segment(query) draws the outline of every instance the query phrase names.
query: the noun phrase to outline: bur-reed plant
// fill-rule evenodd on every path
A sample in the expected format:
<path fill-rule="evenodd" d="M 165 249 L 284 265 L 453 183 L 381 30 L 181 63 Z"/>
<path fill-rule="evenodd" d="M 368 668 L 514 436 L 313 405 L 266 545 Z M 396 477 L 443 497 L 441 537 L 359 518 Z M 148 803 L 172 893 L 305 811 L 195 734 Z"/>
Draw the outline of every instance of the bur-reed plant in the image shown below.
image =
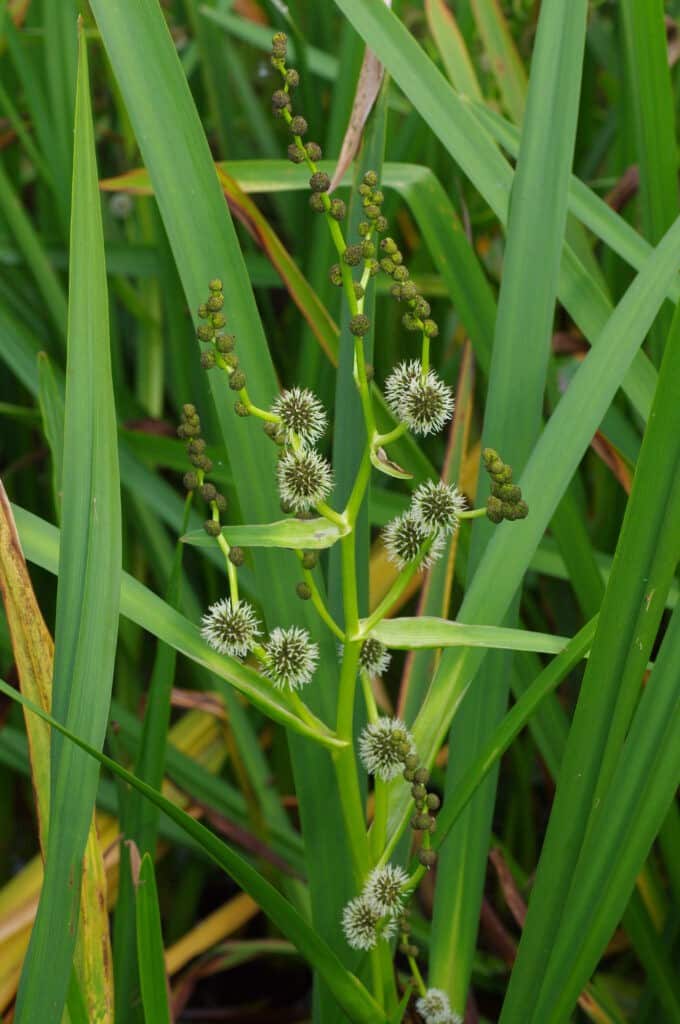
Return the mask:
<path fill-rule="evenodd" d="M 165 1021 L 207 965 L 199 960 L 168 996 L 164 973 L 178 974 L 174 938 L 217 890 L 208 857 L 242 890 L 187 937 L 210 948 L 263 911 L 254 932 L 229 945 L 220 966 L 297 951 L 316 976 L 297 1013 L 321 1022 L 501 1020 L 503 1024 L 680 1020 L 674 913 L 680 891 L 677 807 L 679 641 L 676 574 L 680 540 L 677 272 L 680 256 L 671 80 L 662 5 L 620 5 L 624 71 L 609 36 L 615 17 L 607 5 L 544 3 L 506 5 L 394 5 L 336 0 L 346 19 L 338 49 L 324 5 L 295 4 L 317 30 L 309 47 L 294 19 L 287 22 L 296 55 L 278 32 L 268 64 L 248 79 L 236 37 L 266 51 L 272 32 L 224 6 L 185 4 L 195 42 L 170 37 L 157 0 L 91 2 L 111 68 L 95 65 L 100 160 L 119 144 L 108 117 L 119 125 L 127 159 L 136 136 L 146 168 L 104 184 L 118 191 L 101 222 L 84 31 L 80 34 L 76 109 L 67 86 L 75 71 L 71 5 L 32 2 L 30 18 L 45 14 L 47 103 L 36 75 L 36 22 L 5 29 L 12 68 L 0 104 L 27 157 L 0 174 L 0 206 L 25 269 L 10 268 L 0 290 L 1 356 L 37 404 L 2 403 L 1 413 L 31 431 L 40 417 L 54 472 L 15 491 L 41 517 L 52 504 L 62 531 L 0 497 L 0 571 L 11 637 L 0 633 L 0 650 L 14 652 L 22 693 L 1 682 L 2 693 L 24 705 L 30 758 L 16 717 L 0 730 L 2 771 L 32 773 L 46 873 L 29 948 L 25 908 L 37 902 L 37 860 L 1 891 L 0 997 L 9 1005 L 24 960 L 15 1020 L 61 1020 Z M 334 166 L 309 137 L 323 129 L 319 80 L 334 81 L 323 149 L 339 149 L 365 42 L 400 88 L 382 90 L 354 170 L 331 190 Z M 598 197 L 592 175 L 611 145 L 611 111 L 595 87 L 602 64 L 608 90 L 621 75 L 634 117 L 617 117 L 627 150 L 639 157 L 641 234 Z M 52 241 L 69 222 L 70 128 L 75 115 L 68 328 L 59 250 L 45 248 L 13 193 L 21 181 Z M 19 547 L 58 579 L 54 681 L 51 645 Z M 239 245 L 223 197 L 275 266 L 308 326 L 307 338 L 258 255 Z M 453 396 L 452 321 L 445 296 L 468 335 Z M 179 442 L 154 436 L 166 397 L 181 419 Z M 231 161 L 215 169 L 184 71 L 211 132 Z M 377 600 L 367 603 L 369 520 L 375 526 L 371 576 L 390 579 Z M 269 213 L 309 270 L 311 287 L 268 222 Z M 401 650 L 408 654 L 399 704 L 388 703 Z M 133 287 L 117 271 L 148 275 L 151 248 L 159 278 Z M 588 655 L 581 687 L 553 692 Z M 52 341 L 33 315 L 38 293 L 56 333 Z M 195 312 L 200 361 L 186 327 L 184 295 Z M 26 121 L 13 108 L 15 75 L 29 100 Z M 156 195 L 163 230 L 145 199 L 137 207 L 126 191 Z M 273 77 L 273 125 L 258 94 Z M 288 144 L 289 161 L 235 159 L 273 153 Z M 119 598 L 123 620 L 109 708 Z M 116 914 L 110 953 L 106 869 Z M 324 301 L 343 300 L 339 334 Z M 169 729 L 172 703 L 196 705 Z M 422 583 L 417 616 L 399 616 Z M 245 193 L 269 191 L 265 215 Z M 111 849 L 123 837 L 116 889 Z M 248 981 L 237 1014 L 261 989 Z M 310 192 L 309 211 L 298 200 L 280 190 Z M 150 660 L 141 629 L 159 641 Z M 105 863 L 97 829 L 112 843 Z M 95 794 L 97 759 L 107 772 Z M 578 108 L 583 60 L 587 95 Z"/>

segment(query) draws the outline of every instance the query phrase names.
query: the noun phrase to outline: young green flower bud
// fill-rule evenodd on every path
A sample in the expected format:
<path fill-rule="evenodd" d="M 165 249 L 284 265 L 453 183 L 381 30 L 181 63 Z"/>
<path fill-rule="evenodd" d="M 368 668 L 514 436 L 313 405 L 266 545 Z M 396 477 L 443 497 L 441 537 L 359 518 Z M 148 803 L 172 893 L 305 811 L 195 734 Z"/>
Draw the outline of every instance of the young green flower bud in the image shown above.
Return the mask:
<path fill-rule="evenodd" d="M 362 257 L 365 259 L 370 259 L 374 257 L 376 253 L 376 247 L 374 243 L 366 239 L 361 245 Z"/>
<path fill-rule="evenodd" d="M 420 295 L 414 296 L 413 311 L 415 315 L 422 319 L 429 317 L 431 310 L 430 304 Z"/>
<path fill-rule="evenodd" d="M 279 116 L 284 109 L 289 109 L 291 105 L 290 97 L 284 90 L 280 89 L 274 92 L 271 99 L 273 112 Z"/>
<path fill-rule="evenodd" d="M 401 265 L 399 266 L 395 266 L 395 268 L 392 275 L 395 281 L 402 283 L 406 281 L 410 277 L 408 269 L 405 266 Z"/>
<path fill-rule="evenodd" d="M 384 233 L 388 228 L 388 221 L 382 214 L 374 221 L 375 229 L 380 233 Z"/>
<path fill-rule="evenodd" d="M 211 342 L 214 337 L 214 328 L 209 324 L 200 324 L 196 330 L 196 334 L 199 341 L 206 342 Z"/>
<path fill-rule="evenodd" d="M 368 270 L 371 277 L 376 276 L 379 272 L 380 266 L 377 259 L 370 259 L 366 261 L 366 267 Z"/>
<path fill-rule="evenodd" d="M 209 536 L 216 537 L 221 533 L 221 527 L 220 523 L 214 520 L 210 519 L 205 521 L 204 526 L 205 531 Z"/>
<path fill-rule="evenodd" d="M 209 315 L 206 303 L 202 303 L 198 308 L 197 311 L 199 318 L 206 319 Z"/>
<path fill-rule="evenodd" d="M 403 256 L 400 250 L 397 250 L 390 255 L 395 265 L 401 265 L 403 262 Z"/>
<path fill-rule="evenodd" d="M 422 783 L 415 782 L 411 789 L 412 796 L 417 800 L 421 800 L 425 798 L 427 794 L 426 788 Z"/>
<path fill-rule="evenodd" d="M 434 320 L 430 319 L 425 319 L 423 326 L 423 332 L 426 336 L 430 338 L 434 338 L 438 336 L 439 332 L 439 328 L 437 324 Z"/>
<path fill-rule="evenodd" d="M 212 313 L 218 312 L 222 310 L 224 303 L 224 296 L 222 292 L 213 292 L 211 295 L 206 304 L 208 310 Z"/>
<path fill-rule="evenodd" d="M 415 285 L 412 281 L 408 280 L 401 286 L 401 299 L 404 301 L 411 301 L 417 296 L 417 290 Z M 397 266 L 396 270 L 403 269 L 403 268 Z"/>
<path fill-rule="evenodd" d="M 212 324 L 213 328 L 218 329 L 223 328 L 226 324 L 226 318 L 222 312 L 212 314 L 210 319 Z"/>
<path fill-rule="evenodd" d="M 362 197 L 366 198 L 370 196 L 371 192 L 371 187 L 364 182 L 358 186 L 358 192 Z"/>
<path fill-rule="evenodd" d="M 358 282 L 354 282 L 353 285 L 355 297 L 359 299 L 363 298 L 365 294 L 365 290 L 362 285 Z"/>
<path fill-rule="evenodd" d="M 331 204 L 329 212 L 331 217 L 338 221 L 342 221 L 346 215 L 346 205 L 343 200 L 337 198 L 331 199 Z"/>
<path fill-rule="evenodd" d="M 228 503 L 226 498 L 221 492 L 217 492 L 214 500 L 219 511 L 222 512 L 226 512 L 228 507 Z"/>
<path fill-rule="evenodd" d="M 309 205 L 314 212 L 321 213 L 325 212 L 325 206 L 322 194 L 318 193 L 313 193 L 309 198 Z"/>
<path fill-rule="evenodd" d="M 491 493 L 502 500 L 510 503 L 515 504 L 521 500 L 521 489 L 518 485 L 512 484 L 492 484 Z"/>
<path fill-rule="evenodd" d="M 197 487 L 198 483 L 198 479 L 196 473 L 189 471 L 184 474 L 183 479 L 183 484 L 186 490 L 191 491 Z"/>
<path fill-rule="evenodd" d="M 293 68 L 291 68 L 286 71 L 286 76 L 285 80 L 287 85 L 290 90 L 294 90 L 299 86 L 300 78 L 298 71 Z"/>
<path fill-rule="evenodd" d="M 201 455 L 196 457 L 196 462 L 192 460 L 193 464 L 197 465 L 201 469 L 207 474 L 211 472 L 213 468 L 213 463 L 211 459 L 205 455 Z"/>
<path fill-rule="evenodd" d="M 223 354 L 231 353 L 233 351 L 235 344 L 235 340 L 234 336 L 221 334 L 215 340 L 216 350 Z"/>
<path fill-rule="evenodd" d="M 398 252 L 398 248 L 395 241 L 390 237 L 386 237 L 380 241 L 380 247 L 381 249 L 386 255 L 390 256 Z"/>
<path fill-rule="evenodd" d="M 428 769 L 424 767 L 419 767 L 416 772 L 416 782 L 420 784 L 425 784 L 429 781 L 430 773 Z"/>
<path fill-rule="evenodd" d="M 295 164 L 302 164 L 305 160 L 304 152 L 299 148 L 296 143 L 291 143 L 287 149 L 287 155 L 289 160 Z"/>
<path fill-rule="evenodd" d="M 365 216 L 372 221 L 376 220 L 381 214 L 380 207 L 374 204 L 370 204 L 364 208 L 364 212 Z"/>
<path fill-rule="evenodd" d="M 234 370 L 238 367 L 239 363 L 239 357 L 233 352 L 229 352 L 223 356 L 223 361 L 226 366 Z"/>
<path fill-rule="evenodd" d="M 434 793 L 429 793 L 426 798 L 426 804 L 427 808 L 431 811 L 436 811 L 440 808 L 441 803 L 440 799 L 438 795 Z"/>
<path fill-rule="evenodd" d="M 395 269 L 395 265 L 391 258 L 387 257 L 383 257 L 379 262 L 380 268 L 387 274 L 391 276 Z"/>
<path fill-rule="evenodd" d="M 309 182 L 310 187 L 313 192 L 318 193 L 327 192 L 330 186 L 330 178 L 325 172 L 317 171 L 310 177 Z"/>
<path fill-rule="evenodd" d="M 363 238 L 370 234 L 372 226 L 369 222 L 365 221 L 361 221 L 358 225 L 358 232 L 359 236 Z"/>
<path fill-rule="evenodd" d="M 311 162 L 315 163 L 322 159 L 322 149 L 316 142 L 308 142 L 305 147 L 308 158 Z"/>
<path fill-rule="evenodd" d="M 312 570 L 318 564 L 318 553 L 314 550 L 308 550 L 303 553 L 301 563 L 306 570 Z"/>
<path fill-rule="evenodd" d="M 205 483 L 200 487 L 199 492 L 205 501 L 208 502 L 215 500 L 217 493 L 215 486 L 211 483 Z"/>
<path fill-rule="evenodd" d="M 230 561 L 234 566 L 239 567 L 244 564 L 245 556 L 243 549 L 237 545 L 230 548 L 228 557 Z"/>
<path fill-rule="evenodd" d="M 302 600 L 309 600 L 312 596 L 312 590 L 306 582 L 302 581 L 297 583 L 296 588 L 296 593 L 298 597 Z"/>
<path fill-rule="evenodd" d="M 436 850 L 421 848 L 418 854 L 418 857 L 420 864 L 428 868 L 432 868 L 436 864 L 437 858 Z"/>
<path fill-rule="evenodd" d="M 210 291 L 214 293 L 223 291 L 223 283 L 221 279 L 215 278 L 210 281 L 208 286 Z"/>
<path fill-rule="evenodd" d="M 287 37 L 285 33 L 281 32 L 274 33 L 272 40 L 272 56 L 280 60 L 284 60 L 287 53 Z"/>
<path fill-rule="evenodd" d="M 216 361 L 214 352 L 210 351 L 202 352 L 200 358 L 200 363 L 201 367 L 205 370 L 209 370 L 215 367 Z"/>
<path fill-rule="evenodd" d="M 246 387 L 246 375 L 242 370 L 238 369 L 232 372 L 229 379 L 229 387 L 235 391 L 239 391 Z"/>
<path fill-rule="evenodd" d="M 429 829 L 429 824 L 430 820 L 429 815 L 425 814 L 417 814 L 414 819 L 415 823 L 414 828 L 418 831 L 424 831 Z"/>
<path fill-rule="evenodd" d="M 370 188 L 375 188 L 378 183 L 378 176 L 374 170 L 368 170 L 363 177 L 363 183 Z"/>
<path fill-rule="evenodd" d="M 301 136 L 305 135 L 308 129 L 308 124 L 305 118 L 300 115 L 295 115 L 290 122 L 289 128 L 292 134 L 297 136 Z"/>
<path fill-rule="evenodd" d="M 402 323 L 406 330 L 412 332 L 417 332 L 422 330 L 422 322 L 410 312 L 405 312 L 402 317 Z"/>
<path fill-rule="evenodd" d="M 349 329 L 351 334 L 358 337 L 362 337 L 368 333 L 370 329 L 370 322 L 367 316 L 363 314 L 356 314 L 349 320 Z"/>
<path fill-rule="evenodd" d="M 332 284 L 336 286 L 342 286 L 343 282 L 342 273 L 339 263 L 338 265 L 337 263 L 330 267 L 329 274 L 329 279 Z"/>
<path fill-rule="evenodd" d="M 405 768 L 403 772 L 403 778 L 409 782 L 413 782 L 415 775 L 414 769 Z"/>
<path fill-rule="evenodd" d="M 241 400 L 237 400 L 234 406 L 234 410 L 236 414 L 240 417 L 245 418 L 249 416 L 250 414 L 248 407 Z"/>
<path fill-rule="evenodd" d="M 202 454 L 206 449 L 207 445 L 205 440 L 201 437 L 191 438 L 187 445 L 186 449 L 189 454 Z"/>
<path fill-rule="evenodd" d="M 362 261 L 362 245 L 360 244 L 347 246 L 342 255 L 343 262 L 349 266 L 356 266 Z"/>
<path fill-rule="evenodd" d="M 416 754 L 407 754 L 404 761 L 405 767 L 415 772 L 418 768 L 419 760 Z"/>

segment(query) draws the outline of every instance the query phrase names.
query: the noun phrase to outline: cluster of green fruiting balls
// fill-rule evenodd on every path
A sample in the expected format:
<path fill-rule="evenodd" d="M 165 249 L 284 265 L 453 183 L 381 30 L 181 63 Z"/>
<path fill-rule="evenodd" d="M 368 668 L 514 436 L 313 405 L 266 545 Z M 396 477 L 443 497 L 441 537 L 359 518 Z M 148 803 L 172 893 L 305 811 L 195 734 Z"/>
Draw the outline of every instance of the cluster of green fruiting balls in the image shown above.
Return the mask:
<path fill-rule="evenodd" d="M 504 520 L 513 521 L 524 519 L 528 514 L 528 505 L 523 499 L 520 487 L 512 482 L 513 475 L 512 468 L 503 461 L 496 450 L 486 447 L 481 454 L 485 468 L 491 479 L 491 493 L 487 501 L 487 518 L 496 525 Z"/>

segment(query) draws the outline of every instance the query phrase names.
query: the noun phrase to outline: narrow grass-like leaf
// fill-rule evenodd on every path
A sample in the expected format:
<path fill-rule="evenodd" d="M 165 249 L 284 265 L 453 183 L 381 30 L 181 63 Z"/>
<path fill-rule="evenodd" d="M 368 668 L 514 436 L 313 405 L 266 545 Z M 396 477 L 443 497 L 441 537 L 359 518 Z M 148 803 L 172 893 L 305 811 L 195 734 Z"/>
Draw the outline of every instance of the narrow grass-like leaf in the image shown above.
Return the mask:
<path fill-rule="evenodd" d="M 157 890 L 153 862 L 149 854 L 145 853 L 142 858 L 135 881 L 136 899 L 136 930 L 139 970 L 144 1016 L 147 1024 L 170 1024 L 171 1020 L 167 979 L 164 960 L 164 949 Z"/>
<path fill-rule="evenodd" d="M 515 123 L 521 124 L 523 118 L 527 87 L 526 73 L 509 29 L 504 15 L 497 0 L 470 0 L 475 19 L 484 47 L 489 66 L 499 86 L 504 107 L 508 112 Z"/>
<path fill-rule="evenodd" d="M 496 448 L 519 476 L 539 433 L 567 212 L 568 187 L 575 139 L 586 23 L 587 4 L 547 0 L 541 7 L 521 144 L 508 215 L 507 235 L 483 429 L 483 444 Z M 495 773 L 489 775 L 459 819 L 441 853 L 434 906 L 430 968 L 430 982 L 449 991 L 456 1010 L 464 1008 L 477 933 L 495 794 Z M 482 748 L 506 709 L 511 665 L 508 654 L 492 654 L 482 667 L 481 675 L 453 724 L 449 742 L 450 751 L 444 799 L 457 791 L 460 776 Z M 494 527 L 482 520 L 474 527 L 467 578 L 476 570 Z M 517 606 L 511 608 L 505 625 L 514 625 Z M 517 358 L 517 337 L 522 336 L 522 359 Z M 560 124 L 559 136 L 554 133 L 554 124 Z M 533 263 L 532 275 L 525 271 Z"/>
<path fill-rule="evenodd" d="M 63 383 L 57 379 L 48 356 L 44 353 L 39 353 L 38 358 L 39 400 L 43 424 L 43 429 L 49 445 L 52 462 L 52 482 L 55 507 L 58 522 L 60 518 L 62 495 L 64 423 L 64 408 Z"/>
<path fill-rule="evenodd" d="M 677 183 L 678 162 L 675 126 L 674 97 L 667 52 L 667 33 L 663 0 L 651 0 L 644 4 L 623 0 L 620 13 L 625 47 L 628 87 L 633 109 L 637 159 L 639 166 L 639 185 L 643 230 L 649 242 L 656 244 L 677 217 L 679 210 Z M 651 333 L 650 346 L 656 365 L 660 362 L 672 318 L 671 308 L 664 304 Z"/>
<path fill-rule="evenodd" d="M 504 627 L 468 625 L 431 616 L 424 615 L 416 618 L 393 618 L 385 619 L 371 630 L 371 634 L 387 646 L 396 649 L 415 649 L 464 646 L 543 653 L 559 653 L 569 644 L 569 638 Z"/>
<path fill-rule="evenodd" d="M 231 876 L 238 885 L 255 899 L 271 919 L 320 973 L 333 993 L 339 1004 L 356 1024 L 386 1024 L 387 1017 L 356 977 L 346 970 L 337 956 L 318 934 L 271 884 L 242 858 L 200 823 L 117 763 L 67 730 L 51 716 L 0 680 L 0 692 L 40 717 L 80 749 L 114 773 L 150 800 L 199 844 L 209 857 Z"/>
<path fill-rule="evenodd" d="M 680 260 L 680 223 L 675 224 L 621 301 L 595 346 L 584 360 L 535 447 L 520 483 L 531 511 L 524 523 L 508 526 L 513 532 L 512 545 L 507 543 L 506 528 L 500 527 L 490 541 L 458 615 L 459 621 L 500 623 L 561 497 L 648 328 L 652 321 Z M 441 744 L 448 724 L 455 713 L 483 656 L 480 651 L 468 649 L 461 652 L 447 652 L 431 688 L 427 704 L 415 720 L 414 731 L 419 750 L 431 757 Z M 392 827 L 405 827 L 408 815 L 408 800 L 395 790 L 392 794 Z"/>
<path fill-rule="evenodd" d="M 322 549 L 332 547 L 344 534 L 339 526 L 323 517 L 307 520 L 290 519 L 264 524 L 224 526 L 223 531 L 230 544 L 248 547 L 261 547 L 299 549 Z M 208 536 L 204 530 L 197 530 L 184 535 L 182 539 L 184 543 L 200 547 L 215 547 L 215 539 Z"/>
<path fill-rule="evenodd" d="M 68 378 L 65 407 L 64 466 L 64 532 L 60 556 L 52 707 L 55 716 L 98 746 L 102 744 L 108 713 L 116 643 L 120 591 L 121 535 L 116 426 L 109 355 L 108 308 L 100 202 L 90 102 L 85 34 L 80 31 L 73 176 L 68 344 Z M 43 889 L 18 994 L 16 1016 L 18 1022 L 59 1018 L 66 999 L 76 938 L 80 896 L 81 864 L 96 794 L 98 770 L 91 760 L 52 734 L 50 824 Z"/>
<path fill-rule="evenodd" d="M 656 634 L 680 551 L 680 415 L 676 393 L 680 361 L 680 311 L 676 311 L 659 378 L 659 386 L 638 461 L 634 483 L 598 623 L 598 629 L 577 706 L 517 960 L 504 1009 L 503 1024 L 525 1019 L 549 960 L 552 940 L 558 933 L 562 913 L 569 920 L 572 910 L 567 900 L 577 861 L 587 830 L 592 830 L 606 796 L 639 693 L 640 683 Z M 678 230 L 678 221 L 665 240 Z"/>
<path fill-rule="evenodd" d="M 459 92 L 479 101 L 484 100 L 474 67 L 463 36 L 452 12 L 444 0 L 426 0 L 425 9 L 431 33 L 435 41 L 448 76 Z"/>

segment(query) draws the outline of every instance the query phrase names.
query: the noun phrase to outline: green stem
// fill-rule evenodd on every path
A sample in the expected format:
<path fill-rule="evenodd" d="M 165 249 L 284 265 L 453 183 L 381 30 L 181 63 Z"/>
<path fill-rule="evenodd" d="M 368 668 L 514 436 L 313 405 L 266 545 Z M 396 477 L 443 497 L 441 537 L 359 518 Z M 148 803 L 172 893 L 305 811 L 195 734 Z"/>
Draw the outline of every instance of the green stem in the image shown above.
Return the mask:
<path fill-rule="evenodd" d="M 394 429 L 384 434 L 375 433 L 373 437 L 372 446 L 374 448 L 384 446 L 391 443 L 401 437 L 407 432 L 408 428 L 407 424 L 403 422 L 397 425 Z"/>
<path fill-rule="evenodd" d="M 356 521 L 370 477 L 371 466 L 369 449 L 365 448 L 362 458 L 348 502 L 345 512 L 346 519 L 353 527 Z"/>
<path fill-rule="evenodd" d="M 365 816 L 358 781 L 353 744 L 354 701 L 360 649 L 360 642 L 345 643 L 340 677 L 336 732 L 339 739 L 347 741 L 348 747 L 333 754 L 341 805 L 352 856 L 353 867 L 357 891 L 361 890 L 369 868 L 369 853 L 365 830 Z"/>
<path fill-rule="evenodd" d="M 396 602 L 406 588 L 424 560 L 434 540 L 430 537 L 422 547 L 417 557 L 413 560 L 401 571 L 385 596 L 370 616 L 361 621 L 359 635 L 363 640 L 370 632 L 381 620 L 387 616 L 391 608 Z"/>
<path fill-rule="evenodd" d="M 422 352 L 421 356 L 422 378 L 424 379 L 429 370 L 430 354 L 430 337 L 423 332 L 422 339 Z"/>
<path fill-rule="evenodd" d="M 379 860 L 385 846 L 386 838 L 388 814 L 388 788 L 385 782 L 376 776 L 374 792 L 374 817 L 369 836 L 371 860 L 375 865 Z"/>
<path fill-rule="evenodd" d="M 318 614 L 324 622 L 340 641 L 344 643 L 346 638 L 344 633 L 337 624 L 326 607 L 322 596 L 315 582 L 313 575 L 311 571 L 303 568 L 303 575 L 305 580 L 311 591 L 311 600 Z M 298 552 L 298 557 L 302 558 L 302 552 Z"/>
<path fill-rule="evenodd" d="M 463 511 L 458 513 L 458 519 L 474 519 L 479 518 L 487 514 L 487 510 L 486 506 L 475 509 Z"/>
<path fill-rule="evenodd" d="M 348 526 L 348 519 L 342 514 L 337 512 L 324 502 L 318 502 L 315 507 L 320 514 L 337 525 L 345 532 Z"/>

